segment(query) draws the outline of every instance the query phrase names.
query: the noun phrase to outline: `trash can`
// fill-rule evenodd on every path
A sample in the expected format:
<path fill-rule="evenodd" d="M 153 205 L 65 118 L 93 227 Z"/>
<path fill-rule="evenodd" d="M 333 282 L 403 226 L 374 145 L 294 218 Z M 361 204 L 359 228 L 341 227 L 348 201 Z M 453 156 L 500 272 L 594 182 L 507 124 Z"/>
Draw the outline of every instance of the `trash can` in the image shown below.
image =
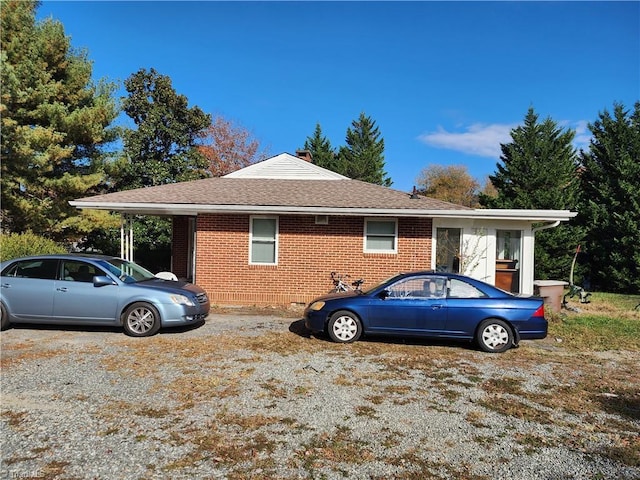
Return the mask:
<path fill-rule="evenodd" d="M 536 280 L 533 282 L 534 288 L 534 293 L 543 298 L 545 304 L 545 308 L 549 308 L 553 313 L 559 313 L 561 309 L 564 292 L 565 287 L 569 285 L 569 283 L 564 281 L 548 280 Z"/>

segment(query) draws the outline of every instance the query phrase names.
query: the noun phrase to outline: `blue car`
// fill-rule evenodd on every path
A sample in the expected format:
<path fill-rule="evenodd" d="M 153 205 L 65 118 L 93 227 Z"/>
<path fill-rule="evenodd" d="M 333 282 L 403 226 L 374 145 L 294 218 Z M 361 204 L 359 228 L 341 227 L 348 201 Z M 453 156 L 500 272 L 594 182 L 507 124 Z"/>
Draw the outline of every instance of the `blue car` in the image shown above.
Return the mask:
<path fill-rule="evenodd" d="M 149 336 L 158 332 L 161 327 L 180 326 L 197 323 L 205 319 L 210 311 L 209 298 L 203 289 L 190 283 L 160 279 L 139 265 L 116 257 L 68 254 L 35 256 L 14 259 L 0 263 L 0 302 L 2 331 L 13 323 L 42 323 L 68 325 L 97 325 L 122 326 L 128 335 L 138 337 Z"/>
<path fill-rule="evenodd" d="M 333 341 L 341 343 L 355 342 L 363 335 L 389 335 L 407 337 L 429 337 L 475 341 L 483 351 L 498 353 L 517 345 L 521 339 L 542 339 L 546 337 L 548 325 L 544 315 L 543 299 L 534 296 L 514 295 L 479 280 L 457 274 L 423 271 L 396 275 L 380 283 L 367 291 L 325 295 L 315 300 L 308 305 L 304 312 L 305 326 L 314 333 L 327 333 Z"/>

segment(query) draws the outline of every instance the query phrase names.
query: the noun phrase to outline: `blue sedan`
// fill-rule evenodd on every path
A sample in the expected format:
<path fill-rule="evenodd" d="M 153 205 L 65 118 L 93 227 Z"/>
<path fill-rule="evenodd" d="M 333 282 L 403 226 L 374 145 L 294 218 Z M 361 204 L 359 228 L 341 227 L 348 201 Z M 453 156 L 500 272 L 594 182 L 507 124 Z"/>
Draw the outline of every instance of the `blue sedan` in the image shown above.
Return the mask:
<path fill-rule="evenodd" d="M 187 325 L 199 322 L 206 318 L 211 307 L 206 292 L 200 287 L 189 283 L 160 279 L 135 263 L 113 257 L 89 255 L 69 255 L 36 256 L 13 259 L 0 264 L 0 290 L 1 330 L 7 329 L 13 323 L 44 323 L 74 325 L 103 325 L 122 326 L 128 335 L 139 337 L 154 335 L 162 327 Z"/>
<path fill-rule="evenodd" d="M 546 337 L 548 325 L 544 315 L 544 302 L 540 297 L 511 294 L 486 283 L 463 275 L 427 271 L 399 274 L 384 281 L 365 292 L 353 292 L 323 296 L 310 303 L 304 311 L 305 326 L 314 333 L 327 333 L 333 341 L 341 343 L 355 342 L 363 335 L 388 335 L 408 337 L 431 337 L 475 341 L 482 350 L 488 352 L 503 352 L 518 344 L 521 339 L 541 339 Z"/>

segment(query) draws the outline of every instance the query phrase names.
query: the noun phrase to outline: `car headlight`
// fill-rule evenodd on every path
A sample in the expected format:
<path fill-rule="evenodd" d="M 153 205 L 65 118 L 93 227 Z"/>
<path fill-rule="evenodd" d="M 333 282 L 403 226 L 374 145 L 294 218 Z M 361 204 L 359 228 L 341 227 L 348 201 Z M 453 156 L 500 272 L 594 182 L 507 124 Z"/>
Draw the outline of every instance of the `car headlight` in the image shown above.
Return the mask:
<path fill-rule="evenodd" d="M 170 298 L 173 303 L 180 305 L 195 306 L 195 305 L 191 299 L 184 295 L 171 295 Z"/>
<path fill-rule="evenodd" d="M 318 311 L 322 309 L 325 305 L 325 302 L 323 301 L 318 301 L 313 303 L 312 303 L 309 308 L 311 310 Z"/>

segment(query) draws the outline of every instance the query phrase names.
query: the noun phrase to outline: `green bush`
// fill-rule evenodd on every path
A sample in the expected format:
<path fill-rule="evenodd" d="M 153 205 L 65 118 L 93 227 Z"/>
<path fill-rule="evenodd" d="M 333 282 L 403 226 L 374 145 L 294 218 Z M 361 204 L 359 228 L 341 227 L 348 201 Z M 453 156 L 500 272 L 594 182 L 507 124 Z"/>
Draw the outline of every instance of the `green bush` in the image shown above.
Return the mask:
<path fill-rule="evenodd" d="M 21 234 L 12 233 L 8 234 L 0 234 L 0 261 L 3 261 L 24 256 L 44 254 L 65 253 L 68 252 L 64 247 L 52 240 L 37 235 L 32 233 L 23 233 Z"/>

